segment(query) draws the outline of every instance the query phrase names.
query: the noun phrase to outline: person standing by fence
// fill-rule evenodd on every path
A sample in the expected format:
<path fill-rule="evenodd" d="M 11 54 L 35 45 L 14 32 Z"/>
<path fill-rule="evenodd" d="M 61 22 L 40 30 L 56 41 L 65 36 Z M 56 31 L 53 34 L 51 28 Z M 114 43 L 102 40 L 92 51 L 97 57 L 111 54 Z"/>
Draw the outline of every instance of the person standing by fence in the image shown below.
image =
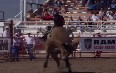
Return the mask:
<path fill-rule="evenodd" d="M 3 39 L 2 37 L 0 43 L 1 43 L 0 47 L 2 51 L 3 49 L 3 52 L 2 53 L 4 58 L 6 59 L 10 59 L 10 54 L 9 56 L 10 49 L 9 45 L 10 46 L 9 42 L 10 42 L 9 38 L 10 40 L 10 30 L 9 26 L 6 26 L 4 29 L 3 33 L 2 34 Z M 4 51 L 5 50 L 7 51 Z"/>
<path fill-rule="evenodd" d="M 12 61 L 16 61 L 14 60 L 19 61 L 19 52 L 21 44 L 21 41 L 19 33 L 15 33 L 13 41 L 13 46 L 11 50 L 12 57 Z"/>
<path fill-rule="evenodd" d="M 3 41 L 4 45 L 3 43 L 3 48 L 4 50 L 8 50 L 8 40 L 4 38 L 9 38 L 10 36 L 10 30 L 9 26 L 6 26 L 4 31 L 3 34 L 4 40 Z"/>
<path fill-rule="evenodd" d="M 29 57 L 30 61 L 33 61 L 31 60 L 35 58 L 33 55 L 33 50 L 32 50 L 35 44 L 35 41 L 33 36 L 30 35 L 32 34 L 28 32 L 27 35 L 29 36 L 25 37 L 25 41 L 27 50 Z"/>
<path fill-rule="evenodd" d="M 3 33 L 3 37 L 10 37 L 10 33 L 9 30 L 10 30 L 8 26 L 6 26 L 4 32 Z"/>

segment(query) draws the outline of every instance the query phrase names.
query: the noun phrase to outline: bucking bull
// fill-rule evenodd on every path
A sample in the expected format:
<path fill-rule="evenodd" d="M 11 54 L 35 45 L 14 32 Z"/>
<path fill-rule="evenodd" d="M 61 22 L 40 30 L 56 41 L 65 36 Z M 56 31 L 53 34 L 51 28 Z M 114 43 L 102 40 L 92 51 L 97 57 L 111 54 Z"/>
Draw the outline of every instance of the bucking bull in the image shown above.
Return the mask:
<path fill-rule="evenodd" d="M 61 54 L 62 61 L 63 60 L 65 61 L 65 65 L 68 70 L 68 73 L 71 73 L 72 72 L 69 61 L 69 58 L 68 58 L 70 54 L 72 54 L 75 49 L 76 49 L 75 47 L 76 45 L 76 48 L 79 43 L 79 37 L 81 36 L 76 37 L 78 38 L 72 41 L 69 36 L 69 35 L 66 30 L 63 26 L 65 24 L 63 16 L 56 14 L 58 15 L 54 15 L 54 24 L 55 24 L 50 32 L 47 36 L 45 43 L 46 55 L 46 59 L 43 66 L 45 67 L 43 68 L 47 68 L 48 61 L 50 54 L 52 58 L 56 61 L 58 69 L 60 66 L 60 60 L 58 56 L 58 54 Z"/>

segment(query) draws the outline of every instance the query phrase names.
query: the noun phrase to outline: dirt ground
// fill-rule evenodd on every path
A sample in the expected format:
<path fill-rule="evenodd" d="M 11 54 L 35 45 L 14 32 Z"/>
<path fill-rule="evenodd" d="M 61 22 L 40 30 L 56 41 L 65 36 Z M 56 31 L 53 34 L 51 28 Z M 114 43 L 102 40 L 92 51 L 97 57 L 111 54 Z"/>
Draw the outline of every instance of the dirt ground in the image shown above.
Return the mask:
<path fill-rule="evenodd" d="M 0 73 L 59 73 L 58 69 L 56 65 L 56 64 L 53 59 L 49 59 L 48 68 L 44 69 L 43 67 L 44 59 L 36 59 L 32 61 L 30 61 L 27 59 L 22 59 L 18 62 L 6 62 L 2 60 L 0 60 Z M 116 73 L 116 58 L 95 58 L 97 59 L 91 58 L 76 58 L 74 59 L 70 59 L 71 66 L 73 73 Z M 64 67 L 64 63 L 63 61 L 59 61 L 61 62 L 61 65 L 60 70 L 62 71 L 64 71 L 68 70 Z"/>

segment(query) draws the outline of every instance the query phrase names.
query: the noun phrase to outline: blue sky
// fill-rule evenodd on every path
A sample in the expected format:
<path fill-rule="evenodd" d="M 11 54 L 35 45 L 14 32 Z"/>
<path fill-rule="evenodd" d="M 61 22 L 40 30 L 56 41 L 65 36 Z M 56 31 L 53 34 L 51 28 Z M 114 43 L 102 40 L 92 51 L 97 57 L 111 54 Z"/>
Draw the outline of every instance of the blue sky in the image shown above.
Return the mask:
<path fill-rule="evenodd" d="M 19 9 L 20 5 L 19 7 L 20 3 L 19 4 L 20 0 L 0 0 L 0 11 L 4 11 L 5 13 L 5 19 L 12 18 L 19 13 Z"/>
<path fill-rule="evenodd" d="M 4 11 L 5 13 L 5 19 L 12 18 L 20 12 L 20 0 L 0 0 L 0 11 Z M 38 0 L 41 1 L 46 1 L 44 0 Z"/>

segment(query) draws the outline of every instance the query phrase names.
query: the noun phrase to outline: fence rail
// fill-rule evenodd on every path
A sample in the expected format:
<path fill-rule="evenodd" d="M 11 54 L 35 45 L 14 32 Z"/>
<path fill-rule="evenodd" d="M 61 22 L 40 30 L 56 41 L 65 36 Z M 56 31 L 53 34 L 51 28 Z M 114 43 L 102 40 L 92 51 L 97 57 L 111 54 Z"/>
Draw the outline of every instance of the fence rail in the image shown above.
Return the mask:
<path fill-rule="evenodd" d="M 94 51 L 89 50 L 91 51 L 84 51 L 80 49 L 82 48 L 78 46 L 76 50 L 73 52 L 72 56 L 69 57 L 94 57 L 94 56 L 96 52 Z M 45 52 L 46 54 L 44 47 L 43 49 L 44 43 L 43 42 L 40 44 L 41 43 L 37 44 L 36 44 L 34 53 L 35 55 L 35 57 L 36 55 L 38 59 L 40 56 L 42 57 L 40 58 L 45 58 Z M 104 51 L 100 50 L 102 51 L 101 56 L 102 57 L 116 57 L 116 51 L 113 49 L 109 51 L 106 51 L 102 50 Z M 10 51 L 9 50 L 10 46 L 8 46 L 10 43 L 6 43 L 8 44 L 5 44 L 6 47 L 7 45 L 7 50 L 9 51 L 7 51 L 3 49 L 0 50 L 0 60 L 2 55 L 3 56 L 7 54 L 3 52 L 7 52 L 10 57 Z M 21 52 L 20 55 L 21 53 L 20 58 L 25 58 L 25 54 L 27 56 L 27 53 L 25 53 L 26 51 L 25 50 L 27 49 L 22 46 L 20 47 L 23 47 L 22 50 L 19 51 Z M 0 43 L 0 44 L 2 47 L 5 48 L 3 47 L 5 45 L 1 45 L 2 44 L 4 43 L 2 42 L 1 41 L 3 40 L 2 36 L 0 41 L 2 43 Z M 36 36 L 34 36 L 34 37 L 36 38 L 36 42 L 37 40 Z M 112 38 L 114 39 L 114 37 L 109 37 Z M 82 38 L 84 37 L 80 37 L 80 39 Z M 44 55 L 41 56 L 42 53 Z M 98 37 L 95 37 L 93 38 L 97 38 Z M 112 35 L 114 35 L 113 33 Z M 33 35 L 34 35 L 34 34 L 33 33 Z M 115 35 L 116 35 L 116 34 L 115 33 Z M 76 38 L 77 38 L 77 37 L 76 36 Z M 88 38 L 88 37 L 87 36 L 87 38 Z M 103 37 L 102 36 L 102 38 L 103 38 Z M 4 39 L 5 39 L 5 38 L 4 37 Z M 9 37 L 9 39 L 10 39 L 10 38 Z M 98 38 L 98 39 L 99 39 L 100 38 Z M 84 44 L 84 43 L 83 42 L 83 44 Z M 96 51 L 97 51 L 97 50 L 96 49 Z M 98 51 L 99 51 L 99 50 L 98 49 Z M 26 58 L 27 58 L 28 57 L 26 57 Z"/>
<path fill-rule="evenodd" d="M 116 23 L 116 20 L 103 21 L 102 20 L 98 21 L 85 21 L 87 20 L 83 21 L 77 21 L 79 20 L 75 21 L 65 21 L 65 23 L 69 23 L 69 22 L 73 23 L 80 22 L 87 23 L 88 22 L 101 23 L 113 23 L 111 22 Z M 53 21 L 45 21 L 41 20 L 39 21 L 24 21 L 21 23 L 28 24 L 35 24 L 48 23 L 49 25 L 49 23 L 53 24 Z"/>
<path fill-rule="evenodd" d="M 115 33 L 116 31 L 115 32 L 116 26 L 116 20 L 111 20 L 113 21 L 95 21 L 97 22 L 89 21 L 66 21 L 64 27 L 67 27 L 65 28 L 70 27 L 76 30 L 76 31 L 73 32 L 78 32 L 79 30 L 80 33 L 85 32 L 95 32 L 93 31 L 97 32 L 95 31 L 100 32 L 104 32 L 104 31 L 108 33 Z M 21 21 L 21 25 L 20 23 L 16 28 L 16 29 L 25 30 L 35 30 L 37 32 L 40 27 L 45 28 L 47 26 L 53 26 L 54 22 L 53 24 L 53 21 L 23 21 L 22 23 Z M 92 24 L 88 24 L 91 22 L 92 22 Z"/>
<path fill-rule="evenodd" d="M 39 21 L 35 22 L 35 21 L 33 22 L 37 24 L 28 23 L 32 21 L 27 22 L 29 21 L 26 22 L 22 22 L 17 28 L 18 29 L 19 28 L 20 29 L 24 29 L 22 28 L 23 26 L 25 30 L 26 29 L 32 29 L 39 28 L 37 26 L 41 27 L 45 27 L 49 25 L 53 25 L 53 24 L 53 21 Z M 78 49 L 75 51 L 74 50 L 73 57 L 94 57 L 94 53 L 96 52 L 92 51 L 89 52 L 85 51 L 81 51 L 80 48 L 76 48 Z M 110 30 L 115 30 L 116 26 L 116 21 L 96 21 L 100 23 L 101 23 L 100 27 L 105 27 L 105 29 Z M 82 24 L 82 25 L 73 24 L 71 25 L 64 25 L 64 27 L 74 27 L 77 29 L 75 30 L 80 30 L 82 26 L 83 27 L 87 27 L 91 29 L 91 27 L 93 27 L 98 30 L 102 30 L 104 28 L 101 29 L 95 28 L 99 26 L 97 24 L 95 25 Z M 116 52 L 114 51 L 104 51 L 102 52 L 103 56 L 101 57 L 116 57 Z M 116 37 L 116 32 L 114 33 L 109 33 L 111 32 L 107 33 L 101 33 L 101 35 L 104 35 L 112 37 Z M 76 35 L 84 35 L 83 34 L 87 36 L 85 33 L 77 33 L 77 31 L 73 33 Z M 103 22 L 104 24 L 105 22 L 109 24 L 103 25 Z M 36 37 L 38 35 L 31 33 Z M 92 35 L 95 33 L 90 33 L 88 34 Z M 36 55 L 39 55 L 41 52 L 37 53 Z M 47 23 L 49 24 L 41 24 L 42 23 Z M 66 24 L 70 22 L 66 21 Z M 72 21 L 74 22 L 72 23 L 77 23 L 77 20 L 76 22 Z M 91 22 L 92 21 L 87 21 L 87 22 Z M 8 23 L 10 22 L 6 22 L 4 23 Z M 50 24 L 48 22 L 52 23 L 52 24 Z M 84 23 L 86 23 L 86 22 L 85 20 Z M 82 36 L 79 38 L 84 37 Z M 46 53 L 44 52 L 42 52 L 42 53 Z M 38 50 L 39 52 L 39 49 Z"/>

